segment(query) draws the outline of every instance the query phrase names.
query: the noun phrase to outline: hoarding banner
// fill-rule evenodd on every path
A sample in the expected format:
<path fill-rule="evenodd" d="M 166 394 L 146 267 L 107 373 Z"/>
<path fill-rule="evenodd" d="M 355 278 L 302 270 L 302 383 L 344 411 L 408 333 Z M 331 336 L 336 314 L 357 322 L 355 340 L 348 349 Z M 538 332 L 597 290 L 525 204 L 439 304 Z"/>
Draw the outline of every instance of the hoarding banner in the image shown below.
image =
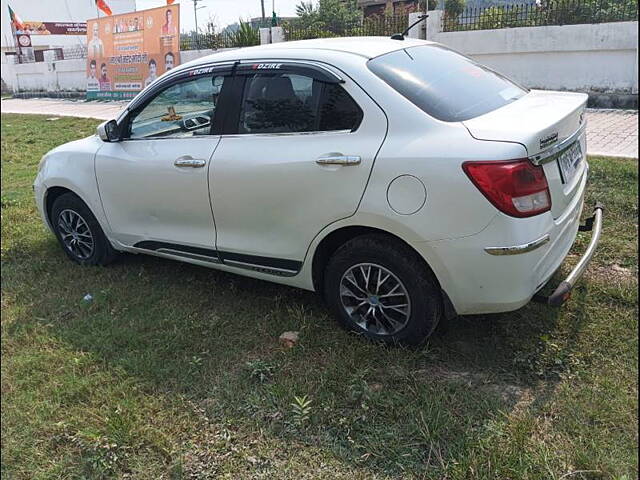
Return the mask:
<path fill-rule="evenodd" d="M 21 62 L 25 61 L 28 62 L 35 61 L 35 53 L 32 44 L 31 40 L 30 35 L 20 34 L 16 35 L 17 43 L 19 48 L 18 52 L 21 58 Z"/>
<path fill-rule="evenodd" d="M 180 61 L 179 42 L 179 5 L 170 5 L 163 7 L 87 20 L 87 78 L 86 99 L 131 99 L 146 86 L 162 74 L 178 65 Z"/>
<path fill-rule="evenodd" d="M 43 35 L 87 35 L 87 24 L 83 22 L 50 22 L 30 21 L 26 21 L 22 23 L 25 28 L 16 30 L 16 34 Z"/>

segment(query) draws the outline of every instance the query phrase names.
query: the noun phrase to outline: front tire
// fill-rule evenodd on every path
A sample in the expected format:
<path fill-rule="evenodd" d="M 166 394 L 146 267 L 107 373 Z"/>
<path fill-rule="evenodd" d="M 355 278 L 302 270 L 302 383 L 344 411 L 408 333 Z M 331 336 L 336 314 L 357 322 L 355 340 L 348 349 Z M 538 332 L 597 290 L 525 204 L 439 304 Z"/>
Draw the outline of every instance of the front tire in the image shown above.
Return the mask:
<path fill-rule="evenodd" d="M 76 195 L 72 193 L 66 193 L 55 199 L 51 212 L 51 222 L 56 236 L 67 256 L 73 261 L 82 265 L 105 265 L 115 260 L 118 254 L 105 236 L 97 220 L 86 204 Z"/>
<path fill-rule="evenodd" d="M 443 314 L 443 302 L 439 286 L 434 276 L 414 250 L 397 240 L 382 233 L 357 237 L 346 243 L 336 251 L 329 261 L 325 271 L 324 284 L 325 300 L 343 327 L 371 339 L 391 344 L 420 345 L 432 334 Z"/>

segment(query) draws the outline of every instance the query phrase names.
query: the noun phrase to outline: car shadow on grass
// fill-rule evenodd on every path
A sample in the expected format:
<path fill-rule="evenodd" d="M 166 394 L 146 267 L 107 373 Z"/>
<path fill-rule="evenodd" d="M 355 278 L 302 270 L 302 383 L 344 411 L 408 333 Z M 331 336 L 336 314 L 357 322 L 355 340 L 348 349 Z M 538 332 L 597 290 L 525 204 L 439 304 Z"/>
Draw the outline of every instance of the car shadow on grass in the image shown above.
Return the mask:
<path fill-rule="evenodd" d="M 462 317 L 451 320 L 420 349 L 391 348 L 373 344 L 341 330 L 314 293 L 187 264 L 141 255 L 126 255 L 108 268 L 76 266 L 67 260 L 51 239 L 30 244 L 30 255 L 38 278 L 15 276 L 4 288 L 24 309 L 23 322 L 45 321 L 53 325 L 54 335 L 77 350 L 86 351 L 112 368 L 123 369 L 152 393 L 182 395 L 199 405 L 212 425 L 233 425 L 243 431 L 269 437 L 281 452 L 266 450 L 261 454 L 273 468 L 302 444 L 337 457 L 342 462 L 376 474 L 441 472 L 471 456 L 489 422 L 500 422 L 526 398 L 542 405 L 547 399 L 571 355 L 572 344 L 558 352 L 548 342 L 562 317 L 560 310 L 532 303 L 510 314 Z M 302 421 L 290 404 L 301 394 L 313 399 L 309 418 Z M 300 342 L 290 350 L 279 345 L 279 334 L 291 330 L 300 331 Z M 577 336 L 587 316 L 579 308 L 572 311 L 570 335 Z M 4 265 L 18 269 L 26 252 L 6 252 Z M 196 440 L 189 449 L 215 449 L 207 454 L 224 458 L 229 452 L 219 445 L 198 446 Z M 48 285 L 46 293 L 38 290 L 43 283 Z M 83 301 L 86 294 L 92 295 L 92 301 Z"/>

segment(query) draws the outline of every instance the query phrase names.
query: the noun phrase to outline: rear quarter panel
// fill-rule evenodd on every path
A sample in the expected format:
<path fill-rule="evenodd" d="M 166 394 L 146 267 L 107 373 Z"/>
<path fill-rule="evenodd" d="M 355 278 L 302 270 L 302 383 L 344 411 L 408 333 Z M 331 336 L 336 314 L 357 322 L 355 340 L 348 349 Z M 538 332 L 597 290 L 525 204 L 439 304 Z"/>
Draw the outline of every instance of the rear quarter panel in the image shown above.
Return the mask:
<path fill-rule="evenodd" d="M 465 161 L 482 160 L 511 160 L 526 157 L 526 149 L 519 143 L 475 140 L 461 122 L 442 122 L 429 116 L 370 72 L 366 80 L 366 89 L 376 100 L 388 116 L 389 130 L 384 143 L 378 155 L 358 213 L 382 215 L 404 226 L 410 234 L 410 241 L 426 241 L 469 236 L 477 233 L 487 226 L 498 212 L 472 183 L 461 168 Z M 400 215 L 390 207 L 387 198 L 387 190 L 391 182 L 400 175 L 412 175 L 420 179 L 426 189 L 426 202 L 420 210 L 410 215 Z"/>

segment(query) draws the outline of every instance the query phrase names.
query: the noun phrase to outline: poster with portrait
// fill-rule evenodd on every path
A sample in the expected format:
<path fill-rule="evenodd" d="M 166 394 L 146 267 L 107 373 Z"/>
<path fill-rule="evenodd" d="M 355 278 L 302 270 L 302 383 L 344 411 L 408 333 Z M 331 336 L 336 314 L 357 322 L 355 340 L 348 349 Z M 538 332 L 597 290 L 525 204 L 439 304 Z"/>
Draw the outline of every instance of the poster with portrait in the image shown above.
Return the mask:
<path fill-rule="evenodd" d="M 41 35 L 87 35 L 87 24 L 84 22 L 53 22 L 31 21 L 24 21 L 21 29 L 16 30 L 16 34 Z"/>
<path fill-rule="evenodd" d="M 130 99 L 161 75 L 180 63 L 179 40 L 179 4 L 87 20 L 87 72 L 86 99 Z"/>

